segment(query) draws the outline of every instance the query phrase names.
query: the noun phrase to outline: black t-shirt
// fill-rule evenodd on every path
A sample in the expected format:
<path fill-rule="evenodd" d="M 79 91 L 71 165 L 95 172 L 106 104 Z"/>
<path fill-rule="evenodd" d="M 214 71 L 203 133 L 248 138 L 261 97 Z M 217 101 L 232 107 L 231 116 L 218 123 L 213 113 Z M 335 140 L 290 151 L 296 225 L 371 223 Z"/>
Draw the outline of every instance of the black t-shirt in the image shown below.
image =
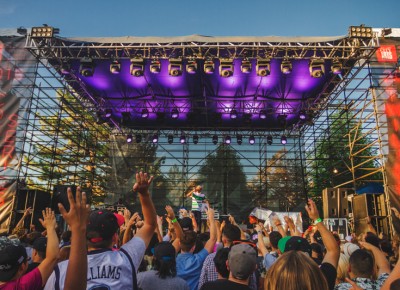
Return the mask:
<path fill-rule="evenodd" d="M 322 263 L 320 266 L 320 268 L 326 279 L 328 283 L 328 286 L 330 290 L 333 290 L 335 286 L 335 283 L 337 275 L 337 271 L 335 267 L 332 264 L 328 263 Z"/>
<path fill-rule="evenodd" d="M 201 290 L 252 290 L 249 286 L 233 282 L 229 280 L 225 279 L 219 279 L 215 281 L 208 282 L 204 283 L 200 289 Z"/>

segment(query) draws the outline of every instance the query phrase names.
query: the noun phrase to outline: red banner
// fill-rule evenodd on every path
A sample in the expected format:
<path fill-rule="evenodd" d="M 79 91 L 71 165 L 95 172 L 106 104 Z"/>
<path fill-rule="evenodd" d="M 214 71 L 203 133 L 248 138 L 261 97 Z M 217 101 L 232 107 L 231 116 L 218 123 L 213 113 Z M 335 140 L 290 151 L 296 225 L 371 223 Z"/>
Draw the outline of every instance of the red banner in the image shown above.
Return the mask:
<path fill-rule="evenodd" d="M 377 49 L 376 54 L 376 55 L 378 62 L 397 62 L 398 60 L 396 50 L 396 46 L 394 45 L 382 45 Z"/>

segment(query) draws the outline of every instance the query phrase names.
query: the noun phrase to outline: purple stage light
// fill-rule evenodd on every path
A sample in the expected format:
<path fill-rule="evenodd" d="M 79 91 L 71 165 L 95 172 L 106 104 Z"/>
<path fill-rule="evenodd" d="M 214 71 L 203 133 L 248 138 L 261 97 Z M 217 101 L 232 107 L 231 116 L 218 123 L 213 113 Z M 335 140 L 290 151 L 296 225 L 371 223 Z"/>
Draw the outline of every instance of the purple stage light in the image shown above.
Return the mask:
<path fill-rule="evenodd" d="M 300 112 L 299 110 L 299 117 L 301 120 L 305 120 L 306 119 L 306 115 L 305 111 L 301 110 Z"/>
<path fill-rule="evenodd" d="M 259 114 L 259 118 L 263 120 L 267 118 L 267 114 L 266 110 L 262 109 L 264 110 L 260 110 Z"/>
<path fill-rule="evenodd" d="M 250 135 L 249 140 L 249 144 L 251 145 L 255 144 L 255 139 L 254 135 Z"/>
<path fill-rule="evenodd" d="M 206 74 L 213 74 L 215 70 L 215 65 L 213 61 L 212 60 L 208 60 L 204 62 L 204 67 L 203 69 Z"/>
<path fill-rule="evenodd" d="M 107 109 L 103 112 L 105 112 L 105 115 L 103 115 L 107 118 L 110 118 L 112 115 L 112 110 L 111 109 Z"/>
<path fill-rule="evenodd" d="M 232 109 L 230 113 L 230 118 L 232 119 L 236 119 L 237 117 L 237 111 L 234 109 Z"/>
<path fill-rule="evenodd" d="M 158 143 L 158 134 L 154 134 L 152 140 L 153 143 Z"/>
<path fill-rule="evenodd" d="M 292 71 L 292 63 L 289 61 L 282 61 L 281 66 L 281 72 L 286 75 L 291 73 Z"/>
<path fill-rule="evenodd" d="M 171 111 L 171 118 L 176 119 L 179 117 L 179 110 L 177 108 L 173 108 Z"/>
<path fill-rule="evenodd" d="M 127 140 L 126 138 L 127 143 L 132 143 L 133 139 L 133 138 L 132 134 L 128 134 L 127 136 Z"/>
<path fill-rule="evenodd" d="M 181 135 L 180 139 L 180 143 L 183 144 L 187 143 L 186 142 L 186 137 L 183 135 Z"/>
<path fill-rule="evenodd" d="M 287 145 L 287 139 L 285 135 L 282 135 L 281 138 L 281 144 L 285 145 L 286 143 Z"/>
<path fill-rule="evenodd" d="M 197 70 L 197 64 L 196 60 L 189 60 L 186 65 L 186 72 L 189 74 L 195 74 Z"/>
<path fill-rule="evenodd" d="M 229 135 L 225 137 L 225 144 L 231 144 L 231 138 Z"/>
<path fill-rule="evenodd" d="M 149 116 L 149 112 L 147 108 L 143 108 L 141 113 L 141 117 L 144 118 L 148 118 Z"/>

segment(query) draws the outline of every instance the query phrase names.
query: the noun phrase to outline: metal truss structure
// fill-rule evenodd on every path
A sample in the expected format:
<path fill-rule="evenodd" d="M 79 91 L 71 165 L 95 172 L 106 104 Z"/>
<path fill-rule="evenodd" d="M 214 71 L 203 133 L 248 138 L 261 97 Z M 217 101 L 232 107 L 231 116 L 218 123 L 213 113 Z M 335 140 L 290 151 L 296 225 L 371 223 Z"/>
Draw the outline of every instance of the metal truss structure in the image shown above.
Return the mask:
<path fill-rule="evenodd" d="M 342 172 L 332 173 L 326 187 L 356 187 L 359 182 L 377 181 L 386 183 L 384 166 L 387 144 L 385 137 L 384 100 L 380 100 L 380 91 L 386 84 L 372 85 L 371 59 L 379 43 L 377 36 L 369 39 L 345 38 L 315 41 L 299 39 L 289 42 L 284 38 L 255 39 L 249 38 L 213 39 L 193 35 L 193 42 L 173 37 L 169 42 L 149 38 L 147 42 L 142 39 L 121 38 L 119 42 L 91 39 L 66 39 L 58 37 L 46 38 L 34 38 L 27 35 L 27 48 L 38 60 L 35 73 L 29 111 L 23 118 L 27 123 L 19 176 L 30 187 L 40 187 L 50 192 L 55 184 L 71 184 L 88 185 L 98 196 L 109 195 L 105 202 L 114 202 L 122 195 L 104 182 L 113 164 L 109 154 L 119 138 L 125 140 L 127 135 L 133 135 L 133 142 L 125 145 L 125 155 L 144 143 L 156 149 L 156 158 L 148 159 L 132 154 L 128 163 L 137 170 L 152 170 L 169 182 L 166 188 L 169 200 L 175 205 L 185 205 L 185 194 L 194 182 L 208 182 L 199 179 L 199 170 L 209 157 L 229 148 L 239 160 L 246 178 L 245 183 L 252 189 L 247 196 L 240 196 L 241 185 L 229 186 L 237 178 L 229 172 L 230 157 L 218 163 L 215 174 L 221 174 L 221 187 L 206 186 L 211 201 L 224 213 L 236 213 L 244 215 L 249 208 L 257 206 L 270 206 L 274 197 L 270 192 L 281 189 L 283 184 L 291 182 L 291 172 L 302 172 L 299 189 L 303 200 L 308 196 L 319 196 L 314 190 L 312 177 L 318 169 L 316 162 L 329 160 L 332 169 L 341 168 Z M 80 78 L 72 74 L 67 80 L 59 73 L 63 63 L 88 56 L 99 59 L 143 57 L 149 59 L 167 59 L 178 57 L 186 60 L 195 59 L 205 60 L 219 58 L 246 59 L 271 58 L 283 60 L 311 59 L 340 60 L 344 68 L 344 74 L 327 82 L 319 94 L 313 98 L 307 99 L 307 109 L 312 117 L 306 122 L 296 121 L 286 128 L 254 126 L 220 127 L 216 124 L 202 127 L 189 126 L 171 127 L 154 124 L 154 126 L 124 126 L 118 121 L 96 123 L 96 110 L 103 100 L 92 93 Z M 342 131 L 341 126 L 331 126 L 341 120 L 346 120 L 345 134 L 339 143 L 337 139 L 326 147 L 318 148 Z M 236 101 L 244 112 L 248 103 L 238 97 Z M 163 102 L 167 108 L 175 100 L 171 97 Z M 151 144 L 151 138 L 156 133 L 159 138 L 157 144 Z M 249 136 L 255 136 L 255 145 L 248 145 Z M 287 137 L 287 144 L 283 145 L 279 142 L 283 134 Z M 187 138 L 184 144 L 179 144 L 179 139 L 183 134 Z M 228 134 L 231 138 L 231 145 L 223 144 Z M 139 104 L 134 109 L 138 115 L 143 107 Z M 293 209 L 286 199 L 284 210 Z M 135 142 L 136 135 L 141 135 L 142 143 Z M 346 150 L 347 155 L 329 154 Z M 236 135 L 242 136 L 242 145 L 238 144 Z M 199 136 L 198 144 L 193 143 L 193 136 Z M 212 143 L 214 134 L 218 137 L 217 144 Z M 224 105 L 223 100 L 215 100 L 216 104 Z M 281 173 L 282 179 L 270 176 Z M 334 175 L 342 175 L 342 179 L 336 179 Z M 149 101 L 145 98 L 138 101 L 145 103 Z M 282 171 L 268 169 L 274 166 Z M 133 173 L 127 169 L 126 175 Z"/>

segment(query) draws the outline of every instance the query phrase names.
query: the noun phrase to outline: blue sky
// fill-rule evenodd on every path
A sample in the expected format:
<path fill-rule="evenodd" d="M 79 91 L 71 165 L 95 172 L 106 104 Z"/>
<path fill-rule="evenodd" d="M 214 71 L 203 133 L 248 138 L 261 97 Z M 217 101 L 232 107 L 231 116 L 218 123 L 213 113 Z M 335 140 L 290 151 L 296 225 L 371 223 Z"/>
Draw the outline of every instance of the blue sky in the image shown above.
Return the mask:
<path fill-rule="evenodd" d="M 47 0 L 0 0 L 0 28 L 7 28 L 40 26 L 45 23 L 51 26 L 60 28 L 63 37 L 79 36 L 175 36 L 197 34 L 215 36 L 267 36 L 271 35 L 286 36 L 332 36 L 345 35 L 349 26 L 363 24 L 374 27 L 400 27 L 400 0 L 338 0 L 334 1 L 320 0 L 282 0 L 278 1 L 260 0 L 249 0 L 245 1 L 231 0 L 206 0 L 200 1 L 184 0 L 131 0 L 107 1 L 71 0 L 67 1 Z"/>

